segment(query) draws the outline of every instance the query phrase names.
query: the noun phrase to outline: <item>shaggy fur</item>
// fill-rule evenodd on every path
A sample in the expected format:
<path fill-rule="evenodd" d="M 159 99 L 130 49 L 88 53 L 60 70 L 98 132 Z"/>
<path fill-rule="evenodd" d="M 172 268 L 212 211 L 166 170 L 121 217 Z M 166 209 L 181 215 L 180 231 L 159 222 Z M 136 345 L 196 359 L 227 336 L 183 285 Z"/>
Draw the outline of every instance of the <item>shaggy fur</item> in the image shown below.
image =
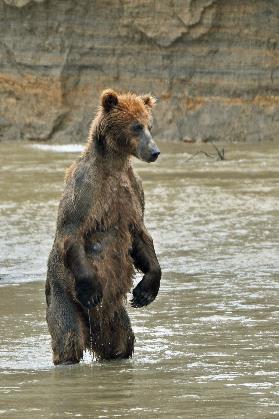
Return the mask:
<path fill-rule="evenodd" d="M 143 279 L 134 290 L 132 303 L 133 307 L 140 307 L 148 304 L 154 300 L 159 290 L 161 271 L 154 249 L 152 239 L 145 228 L 143 219 L 144 207 L 144 196 L 140 179 L 134 175 L 130 160 L 131 155 L 154 162 L 159 152 L 150 135 L 152 121 L 151 110 L 156 100 L 149 96 L 137 96 L 131 93 L 120 95 L 108 89 L 101 95 L 101 106 L 90 128 L 87 147 L 83 155 L 66 172 L 65 189 L 59 206 L 56 235 L 48 262 L 48 271 L 46 284 L 47 320 L 52 342 L 54 364 L 79 362 L 85 349 L 90 347 L 89 324 L 88 315 L 90 315 L 92 330 L 91 342 L 96 357 L 100 359 L 131 358 L 134 347 L 134 336 L 128 315 L 125 308 L 126 295 L 130 291 L 135 268 L 145 273 Z"/>

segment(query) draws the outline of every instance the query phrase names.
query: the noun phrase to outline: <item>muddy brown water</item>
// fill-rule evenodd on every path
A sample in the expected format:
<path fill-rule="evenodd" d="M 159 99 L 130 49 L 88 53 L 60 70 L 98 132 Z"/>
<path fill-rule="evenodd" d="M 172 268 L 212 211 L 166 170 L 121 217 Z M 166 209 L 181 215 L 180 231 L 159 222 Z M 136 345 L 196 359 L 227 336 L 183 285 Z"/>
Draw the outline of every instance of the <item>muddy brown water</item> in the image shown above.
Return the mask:
<path fill-rule="evenodd" d="M 1 380 L 0 413 L 3 418 L 62 418 L 75 417 L 108 418 L 120 417 L 131 418 L 260 418 L 279 417 L 278 293 L 279 243 L 279 146 L 268 144 L 259 146 L 237 145 L 226 146 L 227 162 L 214 161 L 201 154 L 189 161 L 189 153 L 198 149 L 184 145 L 161 145 L 162 154 L 157 162 L 149 165 L 136 161 L 135 165 L 144 182 L 146 197 L 146 223 L 153 236 L 163 272 L 162 286 L 159 298 L 146 309 L 129 309 L 137 340 L 133 359 L 119 362 L 97 363 L 86 353 L 83 363 L 70 367 L 53 367 L 51 360 L 50 340 L 45 321 L 44 282 L 47 256 L 53 240 L 57 207 L 63 184 L 63 172 L 80 150 L 80 146 L 59 146 L 1 143 L 0 148 L 1 177 L 0 270 L 0 327 L 1 331 L 0 364 Z"/>

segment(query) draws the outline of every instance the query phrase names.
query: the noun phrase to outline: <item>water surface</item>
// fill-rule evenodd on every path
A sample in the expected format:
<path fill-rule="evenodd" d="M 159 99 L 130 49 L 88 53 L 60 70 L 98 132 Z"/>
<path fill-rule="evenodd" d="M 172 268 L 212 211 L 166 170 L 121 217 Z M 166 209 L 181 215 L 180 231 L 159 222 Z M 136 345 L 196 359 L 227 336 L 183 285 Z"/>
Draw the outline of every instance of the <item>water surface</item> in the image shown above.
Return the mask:
<path fill-rule="evenodd" d="M 279 416 L 278 296 L 279 178 L 279 146 L 268 144 L 255 146 L 241 145 L 226 146 L 227 161 L 220 162 L 200 154 L 189 160 L 190 154 L 198 149 L 183 144 L 161 145 L 162 154 L 156 164 L 134 163 L 143 180 L 146 197 L 146 223 L 154 239 L 163 274 L 160 296 L 151 306 L 141 309 L 129 309 L 137 340 L 133 360 L 97 364 L 87 352 L 82 364 L 70 367 L 52 367 L 50 341 L 45 321 L 44 283 L 47 257 L 53 240 L 57 208 L 63 185 L 64 170 L 78 155 L 82 146 L 31 145 L 1 143 L 0 148 L 1 175 L 0 180 L 1 201 L 0 248 L 0 324 L 1 332 L 0 365 L 1 379 L 0 412 L 4 418 L 57 418 L 78 417 L 107 418 L 119 417 L 136 418 L 266 418 Z M 202 150 L 211 150 L 209 146 L 203 145 Z"/>

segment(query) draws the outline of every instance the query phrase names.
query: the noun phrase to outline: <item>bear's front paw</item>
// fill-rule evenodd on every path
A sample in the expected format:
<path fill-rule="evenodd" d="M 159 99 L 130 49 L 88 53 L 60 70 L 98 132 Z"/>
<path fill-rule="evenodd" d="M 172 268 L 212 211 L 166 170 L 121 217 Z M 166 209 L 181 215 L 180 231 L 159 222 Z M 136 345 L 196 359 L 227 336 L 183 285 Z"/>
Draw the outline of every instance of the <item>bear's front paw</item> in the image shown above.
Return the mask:
<path fill-rule="evenodd" d="M 158 293 L 160 286 L 160 279 L 154 277 L 150 275 L 150 277 L 147 273 L 143 278 L 138 284 L 133 291 L 133 298 L 131 302 L 132 307 L 137 308 L 145 306 L 149 304 L 154 301 Z"/>
<path fill-rule="evenodd" d="M 76 287 L 75 285 L 76 293 L 76 297 L 81 304 L 88 309 L 92 309 L 100 303 L 102 299 L 102 289 L 101 285 L 98 280 L 89 278 L 83 278 L 78 281 L 76 281 Z"/>

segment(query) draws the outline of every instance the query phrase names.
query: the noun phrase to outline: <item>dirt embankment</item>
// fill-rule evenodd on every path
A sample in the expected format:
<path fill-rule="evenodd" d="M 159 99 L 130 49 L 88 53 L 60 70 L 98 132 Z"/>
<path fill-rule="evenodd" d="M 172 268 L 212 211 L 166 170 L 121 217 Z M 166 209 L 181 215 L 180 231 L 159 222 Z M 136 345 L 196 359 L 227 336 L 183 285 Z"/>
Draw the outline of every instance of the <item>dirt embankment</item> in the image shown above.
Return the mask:
<path fill-rule="evenodd" d="M 168 0 L 149 2 L 142 0 L 58 0 L 0 0 L 0 139 L 18 139 L 68 141 L 76 142 L 85 140 L 90 119 L 95 110 L 100 90 L 108 87 L 139 92 L 152 92 L 158 99 L 154 130 L 160 138 L 190 141 L 240 141 L 279 140 L 279 2 L 275 0 L 264 1 L 260 0 Z"/>

